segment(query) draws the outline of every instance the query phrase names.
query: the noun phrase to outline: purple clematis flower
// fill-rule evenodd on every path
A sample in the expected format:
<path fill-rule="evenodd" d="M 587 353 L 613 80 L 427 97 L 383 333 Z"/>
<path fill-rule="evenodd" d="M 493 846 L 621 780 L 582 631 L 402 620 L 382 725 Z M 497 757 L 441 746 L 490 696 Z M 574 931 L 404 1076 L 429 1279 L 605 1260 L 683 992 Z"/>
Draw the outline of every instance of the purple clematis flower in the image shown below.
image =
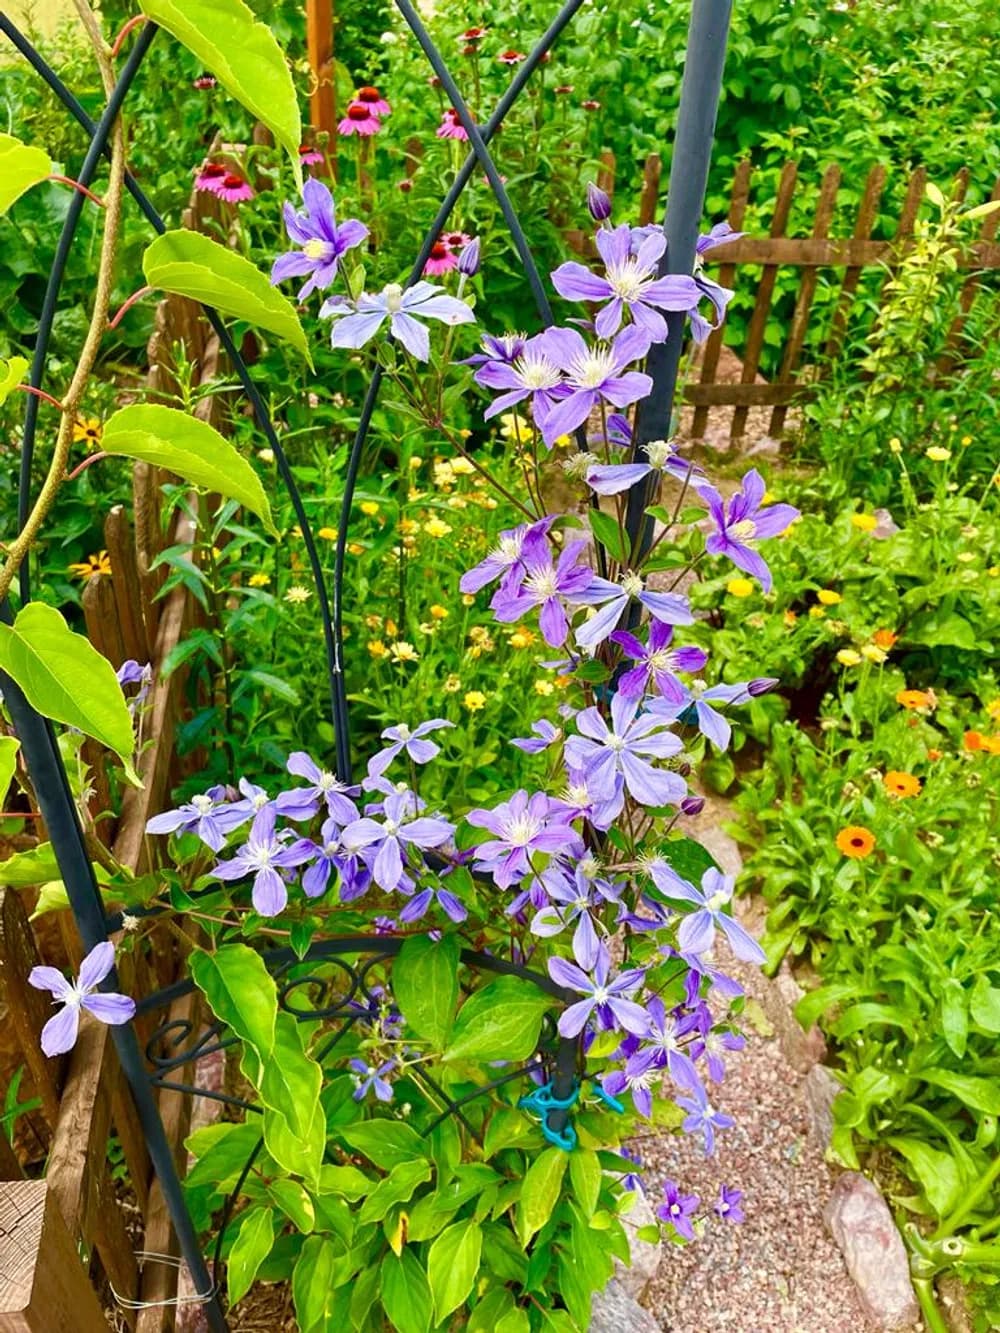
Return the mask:
<path fill-rule="evenodd" d="M 694 681 L 689 687 L 682 685 L 679 699 L 656 698 L 648 705 L 651 711 L 666 719 L 696 726 L 719 750 L 726 750 L 733 730 L 725 717 L 712 705 L 720 703 L 730 706 L 748 704 L 751 699 L 767 692 L 779 682 L 773 678 L 758 678 L 749 682 L 730 685 L 721 684 L 706 688 L 702 682 Z"/>
<path fill-rule="evenodd" d="M 625 631 L 616 631 L 610 635 L 610 639 L 622 647 L 626 657 L 638 662 L 638 666 L 623 673 L 617 683 L 619 692 L 630 698 L 641 697 L 646 694 L 652 681 L 662 697 L 676 703 L 685 699 L 684 688 L 677 676 L 677 672 L 693 673 L 701 670 L 707 662 L 707 655 L 702 649 L 693 646 L 672 648 L 673 627 L 655 619 L 650 621 L 647 645 L 643 645 L 634 635 Z"/>
<path fill-rule="evenodd" d="M 673 441 L 656 440 L 645 445 L 646 462 L 638 462 L 614 464 L 593 464 L 588 468 L 585 478 L 587 484 L 596 494 L 607 495 L 619 494 L 654 473 L 669 475 L 682 482 L 702 480 L 705 475 L 703 469 L 697 464 L 684 458 Z"/>
<path fill-rule="evenodd" d="M 682 878 L 664 861 L 653 861 L 650 867 L 650 873 L 655 884 L 666 897 L 694 904 L 698 910 L 684 917 L 679 927 L 678 943 L 682 951 L 702 955 L 712 949 L 716 926 L 724 933 L 736 957 L 746 962 L 763 964 L 766 956 L 762 948 L 737 921 L 722 910 L 732 899 L 735 881 L 733 876 L 725 876 L 713 867 L 704 872 L 699 889 Z"/>
<path fill-rule="evenodd" d="M 444 719 L 437 718 L 423 722 L 412 730 L 405 724 L 390 726 L 381 733 L 382 739 L 389 740 L 390 744 L 370 759 L 368 766 L 368 777 L 376 777 L 383 773 L 395 757 L 404 751 L 413 764 L 426 764 L 440 752 L 440 747 L 435 743 L 424 739 L 428 734 L 436 730 L 453 727 L 453 723 Z"/>
<path fill-rule="evenodd" d="M 228 817 L 234 819 L 239 815 L 239 823 L 234 823 L 233 827 L 240 827 L 254 817 L 257 813 L 271 802 L 270 796 L 264 789 L 244 778 L 239 778 L 238 788 L 244 799 L 232 803 L 228 808 Z"/>
<path fill-rule="evenodd" d="M 694 308 L 689 313 L 693 336 L 698 343 L 707 338 L 712 329 L 719 327 L 725 314 L 728 304 L 734 293 L 706 277 L 702 269 L 703 256 L 717 246 L 740 238 L 744 233 L 734 231 L 726 221 L 713 226 L 707 234 L 700 235 L 696 244 L 696 254 L 694 280 L 700 292 L 712 305 L 715 317 L 714 323 L 707 320 Z"/>
<path fill-rule="evenodd" d="M 525 538 L 537 532 L 546 533 L 555 520 L 555 516 L 548 516 L 531 525 L 523 524 L 514 529 L 502 532 L 497 547 L 486 556 L 484 560 L 462 575 L 459 585 L 462 594 L 473 594 L 500 578 L 505 586 L 519 580 L 525 573 L 521 557 Z"/>
<path fill-rule="evenodd" d="M 616 772 L 621 774 L 629 794 L 640 804 L 656 807 L 677 804 L 687 794 L 687 783 L 678 774 L 654 769 L 648 759 L 668 759 L 682 750 L 682 742 L 671 732 L 662 730 L 662 722 L 649 712 L 637 717 L 640 702 L 616 692 L 611 701 L 611 726 L 595 706 L 581 711 L 575 720 L 580 735 L 568 738 L 565 749 L 567 763 L 597 777 L 598 782 L 609 785 Z"/>
<path fill-rule="evenodd" d="M 95 946 L 83 959 L 77 979 L 70 982 L 58 969 L 48 966 L 34 966 L 28 976 L 29 984 L 38 989 L 49 991 L 56 1002 L 64 1007 L 44 1024 L 40 1037 L 41 1048 L 46 1056 L 53 1057 L 69 1052 L 77 1040 L 81 1009 L 85 1009 L 100 1021 L 110 1025 L 122 1025 L 134 1017 L 136 1005 L 132 998 L 113 992 L 95 993 L 100 983 L 108 976 L 114 965 L 115 952 L 113 943 L 106 941 Z"/>
<path fill-rule="evenodd" d="M 361 244 L 369 235 L 368 227 L 353 218 L 337 225 L 333 195 L 324 183 L 313 176 L 305 182 L 303 190 L 304 210 L 296 212 L 289 202 L 284 205 L 284 220 L 290 240 L 300 248 L 278 257 L 273 264 L 270 281 L 274 286 L 290 277 L 308 274 L 308 279 L 298 294 L 298 301 L 303 301 L 313 291 L 328 288 L 336 277 L 340 259 L 348 250 Z"/>
<path fill-rule="evenodd" d="M 798 517 L 800 511 L 788 504 L 778 504 L 761 508 L 766 488 L 764 481 L 756 469 L 752 469 L 742 478 L 740 491 L 731 496 L 727 508 L 720 493 L 708 483 L 699 485 L 697 489 L 708 505 L 711 518 L 716 529 L 706 540 L 706 549 L 710 554 L 725 555 L 735 565 L 758 579 L 765 592 L 771 591 L 772 583 L 770 570 L 755 548 L 760 540 L 779 535 Z"/>
<path fill-rule="evenodd" d="M 666 1069 L 674 1083 L 682 1087 L 689 1087 L 699 1082 L 692 1057 L 686 1049 L 690 1043 L 683 1040 L 697 1030 L 697 1017 L 689 1014 L 680 1016 L 674 1011 L 668 1012 L 659 996 L 654 996 L 646 1003 L 650 1019 L 650 1028 L 646 1038 L 646 1050 L 654 1064 L 661 1069 Z"/>
<path fill-rule="evenodd" d="M 527 738 L 512 738 L 509 743 L 529 754 L 536 754 L 545 750 L 562 736 L 562 731 L 546 719 L 540 719 L 530 725 L 534 736 Z"/>
<path fill-rule="evenodd" d="M 578 849 L 582 846 L 579 834 L 554 812 L 549 797 L 540 791 L 529 796 L 525 790 L 518 790 L 508 801 L 502 802 L 491 810 L 474 809 L 465 817 L 472 827 L 487 829 L 494 837 L 478 845 L 475 868 L 490 873 L 499 887 L 506 889 L 519 882 L 531 871 L 531 854 L 537 852 L 549 854 Z"/>
<path fill-rule="evenodd" d="M 225 881 L 239 880 L 253 877 L 252 899 L 253 907 L 263 917 L 274 917 L 284 910 L 288 896 L 285 882 L 278 869 L 288 869 L 302 864 L 315 855 L 314 843 L 303 838 L 289 845 L 281 841 L 275 833 L 276 811 L 274 804 L 261 809 L 255 817 L 246 843 L 239 848 L 232 859 L 217 863 L 210 873 L 215 878 Z"/>
<path fill-rule="evenodd" d="M 544 433 L 544 425 L 556 404 L 563 381 L 560 365 L 547 347 L 544 333 L 528 339 L 517 337 L 496 344 L 497 340 L 483 340 L 487 355 L 482 357 L 474 376 L 475 381 L 485 388 L 501 392 L 484 413 L 484 419 L 490 419 L 529 398 L 533 418 L 548 445 L 561 433 L 550 436 Z"/>
<path fill-rule="evenodd" d="M 663 1221 L 671 1224 L 680 1236 L 693 1241 L 695 1236 L 690 1217 L 697 1210 L 701 1198 L 697 1195 L 683 1195 L 675 1181 L 667 1180 L 663 1186 L 665 1201 L 656 1211 L 657 1216 Z"/>
<path fill-rule="evenodd" d="M 678 1097 L 675 1104 L 689 1113 L 682 1126 L 685 1133 L 703 1133 L 706 1156 L 711 1156 L 714 1151 L 716 1131 L 732 1127 L 735 1122 L 731 1116 L 716 1111 L 711 1104 L 704 1086 L 700 1082 L 690 1086 L 690 1096 Z"/>
<path fill-rule="evenodd" d="M 724 999 L 733 1000 L 744 995 L 744 989 L 739 983 L 695 954 L 678 952 L 669 945 L 664 945 L 660 951 L 665 957 L 680 958 L 688 967 L 684 978 L 686 1006 L 691 1009 L 697 1009 L 701 1003 L 700 998 L 702 982 L 708 980 L 710 988 L 715 988 Z"/>
<path fill-rule="evenodd" d="M 146 832 L 155 834 L 194 833 L 216 853 L 225 846 L 227 834 L 244 823 L 244 816 L 234 807 L 226 804 L 227 792 L 225 786 L 217 785 L 174 810 L 164 812 L 147 821 Z"/>
<path fill-rule="evenodd" d="M 520 333 L 499 335 L 483 334 L 481 338 L 482 350 L 463 360 L 459 363 L 478 367 L 496 363 L 503 365 L 512 365 L 523 355 L 528 342 L 527 335 Z"/>
<path fill-rule="evenodd" d="M 669 625 L 688 625 L 695 621 L 687 598 L 677 593 L 648 591 L 641 576 L 633 572 L 626 572 L 618 583 L 596 576 L 576 600 L 587 605 L 600 605 L 601 609 L 588 619 L 577 629 L 575 637 L 578 645 L 591 652 L 611 634 L 631 600 L 637 600 L 654 619 Z"/>
<path fill-rule="evenodd" d="M 616 1098 L 628 1090 L 637 1113 L 648 1119 L 652 1117 L 652 1090 L 662 1082 L 662 1070 L 654 1063 L 651 1054 L 639 1052 L 628 1057 L 622 1068 L 613 1070 L 604 1076 L 601 1081 L 603 1089 Z"/>
<path fill-rule="evenodd" d="M 396 889 L 404 878 L 403 847 L 410 845 L 425 849 L 441 846 L 454 835 L 454 826 L 446 820 L 432 817 L 413 817 L 414 801 L 410 791 L 386 796 L 382 809 L 384 822 L 380 824 L 369 816 L 358 819 L 343 830 L 342 841 L 350 852 L 362 852 L 371 869 L 374 880 L 386 893 Z"/>
<path fill-rule="evenodd" d="M 738 1224 L 745 1221 L 745 1216 L 741 1206 L 743 1195 L 739 1189 L 732 1189 L 721 1183 L 718 1200 L 713 1206 L 713 1210 L 720 1219 L 731 1223 Z"/>
<path fill-rule="evenodd" d="M 742 1051 L 746 1045 L 744 1037 L 740 1034 L 726 1029 L 714 1029 L 712 1015 L 707 1005 L 703 1004 L 695 1016 L 700 1036 L 691 1043 L 691 1058 L 696 1061 L 705 1055 L 709 1078 L 714 1082 L 719 1083 L 723 1081 L 725 1076 L 725 1064 L 722 1052 Z"/>
<path fill-rule="evenodd" d="M 581 594 L 590 587 L 594 578 L 592 569 L 579 558 L 586 545 L 583 541 L 568 542 L 555 561 L 546 531 L 535 524 L 525 536 L 522 544 L 521 561 L 524 572 L 523 580 L 519 585 L 505 584 L 498 589 L 491 602 L 496 618 L 501 624 L 514 622 L 536 607 L 540 610 L 539 625 L 546 642 L 556 648 L 566 641 L 569 625 L 563 601 L 578 602 Z"/>
<path fill-rule="evenodd" d="M 351 1058 L 348 1063 L 353 1072 L 352 1079 L 356 1087 L 352 1095 L 355 1101 L 363 1101 L 371 1091 L 379 1101 L 388 1102 L 393 1099 L 393 1089 L 386 1076 L 396 1067 L 397 1061 L 391 1058 L 375 1068 L 360 1058 Z"/>
<path fill-rule="evenodd" d="M 627 1147 L 621 1147 L 618 1154 L 625 1162 L 630 1164 L 630 1168 L 622 1178 L 622 1185 L 626 1191 L 645 1195 L 645 1187 L 641 1177 L 638 1173 L 643 1164 L 641 1159 L 637 1153 Z"/>
<path fill-rule="evenodd" d="M 626 223 L 612 229 L 600 229 L 596 235 L 596 245 L 605 265 L 605 276 L 601 277 L 577 262 L 567 262 L 551 273 L 552 281 L 558 293 L 571 301 L 608 302 L 597 314 L 594 326 L 599 338 L 610 339 L 621 327 L 624 311 L 628 310 L 634 325 L 644 336 L 647 348 L 651 343 L 664 341 L 667 336 L 667 324 L 660 310 L 687 311 L 697 304 L 699 291 L 693 279 L 685 275 L 658 276 L 658 264 L 666 248 L 666 237 L 660 228 L 643 237 L 635 254 L 631 250 L 632 232 Z"/>
<path fill-rule="evenodd" d="M 546 444 L 550 445 L 562 435 L 571 433 L 586 422 L 592 411 L 603 402 L 622 409 L 647 396 L 652 388 L 652 379 L 643 372 L 631 371 L 626 368 L 643 357 L 648 347 L 648 341 L 640 328 L 631 326 L 617 335 L 613 342 L 603 346 L 589 347 L 577 329 L 550 328 L 537 337 L 548 360 L 564 373 L 559 402 L 537 423 Z"/>
<path fill-rule="evenodd" d="M 335 319 L 331 339 L 334 348 L 360 349 L 373 338 L 388 318 L 390 334 L 417 360 L 427 361 L 430 355 L 429 332 L 421 320 L 434 319 L 452 326 L 475 321 L 474 314 L 467 303 L 445 293 L 443 289 L 422 280 L 405 290 L 400 284 L 389 284 L 377 295 L 364 293 L 355 304 L 339 297 L 327 300 L 320 309 L 320 315 Z"/>
<path fill-rule="evenodd" d="M 621 886 L 589 873 L 590 866 L 578 865 L 573 873 L 545 877 L 545 885 L 550 902 L 536 913 L 530 924 L 531 933 L 544 937 L 551 937 L 559 934 L 575 920 L 576 928 L 573 938 L 573 952 L 581 967 L 588 971 L 595 967 L 602 947 L 594 922 L 592 911 L 597 910 L 605 903 L 618 901 L 621 894 Z"/>
<path fill-rule="evenodd" d="M 434 899 L 453 923 L 458 924 L 467 918 L 468 914 L 467 910 L 457 897 L 445 888 L 428 888 L 418 893 L 408 901 L 399 914 L 400 922 L 409 924 L 424 917 Z"/>
<path fill-rule="evenodd" d="M 307 897 L 317 898 L 326 892 L 332 874 L 340 876 L 340 900 L 344 902 L 351 901 L 364 893 L 370 882 L 370 875 L 366 867 L 360 864 L 357 857 L 345 848 L 340 835 L 340 825 L 332 816 L 323 821 L 320 842 L 312 842 L 313 858 L 303 875 L 302 888 Z"/>
<path fill-rule="evenodd" d="M 305 779 L 311 786 L 281 793 L 275 803 L 278 812 L 290 819 L 300 821 L 313 818 L 324 803 L 328 814 L 342 826 L 358 819 L 358 809 L 350 797 L 359 795 L 359 787 L 349 787 L 338 779 L 331 771 L 323 769 L 305 752 L 292 752 L 286 764 L 288 773 Z"/>
<path fill-rule="evenodd" d="M 624 783 L 621 773 L 588 773 L 586 769 L 569 767 L 567 771 L 567 784 L 557 799 L 552 802 L 552 810 L 558 810 L 569 822 L 584 816 L 597 830 L 605 830 L 609 828 L 623 807 L 623 795 Z"/>
<path fill-rule="evenodd" d="M 586 998 L 569 1006 L 559 1018 L 558 1031 L 562 1037 L 575 1037 L 581 1032 L 595 1011 L 598 1022 L 605 1030 L 618 1029 L 643 1037 L 649 1026 L 649 1016 L 642 1007 L 629 998 L 642 985 L 644 969 L 633 969 L 620 973 L 613 981 L 609 981 L 610 962 L 607 953 L 602 951 L 591 976 L 574 964 L 558 956 L 548 960 L 549 975 L 558 985 L 583 994 Z"/>

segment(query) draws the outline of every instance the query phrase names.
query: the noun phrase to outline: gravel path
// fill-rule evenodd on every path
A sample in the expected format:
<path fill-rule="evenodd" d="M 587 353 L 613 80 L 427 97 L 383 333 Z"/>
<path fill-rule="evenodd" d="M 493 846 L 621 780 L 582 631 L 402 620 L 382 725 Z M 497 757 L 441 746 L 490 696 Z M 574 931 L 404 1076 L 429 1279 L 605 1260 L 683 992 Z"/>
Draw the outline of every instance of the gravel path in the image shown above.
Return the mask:
<path fill-rule="evenodd" d="M 669 1333 L 872 1333 L 839 1252 L 825 1228 L 821 1215 L 835 1179 L 810 1131 L 803 1075 L 789 1065 L 766 1017 L 780 1002 L 776 985 L 752 967 L 733 968 L 749 996 L 746 1050 L 729 1057 L 726 1080 L 712 1102 L 737 1120 L 735 1127 L 721 1133 L 715 1156 L 706 1160 L 699 1145 L 686 1135 L 668 1135 L 637 1144 L 643 1158 L 650 1199 L 656 1207 L 662 1198 L 661 1183 L 669 1177 L 710 1206 L 722 1183 L 742 1189 L 746 1221 L 741 1225 L 724 1224 L 713 1217 L 701 1239 L 682 1248 L 666 1247 L 657 1272 L 640 1300 Z M 726 813 L 718 808 L 702 815 L 703 826 L 691 832 L 706 843 L 729 873 L 738 867 L 739 854 L 734 843 L 718 830 L 719 816 Z"/>

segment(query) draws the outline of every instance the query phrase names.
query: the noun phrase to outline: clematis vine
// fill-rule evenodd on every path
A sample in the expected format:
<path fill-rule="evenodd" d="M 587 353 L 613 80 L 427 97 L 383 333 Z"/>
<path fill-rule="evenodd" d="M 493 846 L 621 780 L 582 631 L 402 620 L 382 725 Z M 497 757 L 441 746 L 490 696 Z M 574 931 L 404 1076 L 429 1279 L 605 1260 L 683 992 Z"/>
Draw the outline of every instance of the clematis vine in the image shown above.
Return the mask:
<path fill-rule="evenodd" d="M 740 924 L 722 910 L 732 899 L 735 881 L 733 877 L 724 875 L 714 867 L 707 870 L 702 878 L 700 889 L 685 880 L 664 861 L 653 861 L 650 866 L 651 878 L 665 897 L 695 905 L 696 911 L 684 917 L 679 927 L 678 942 L 681 950 L 701 955 L 712 950 L 716 928 L 723 932 L 737 958 L 750 963 L 761 964 L 767 960 L 764 951 Z"/>
<path fill-rule="evenodd" d="M 762 507 L 766 489 L 764 480 L 754 468 L 742 478 L 741 490 L 731 497 L 727 506 L 717 489 L 706 482 L 696 487 L 708 506 L 715 529 L 706 540 L 705 547 L 709 553 L 726 556 L 739 568 L 757 578 L 765 592 L 771 591 L 772 579 L 769 568 L 755 547 L 760 540 L 779 535 L 799 516 L 799 510 L 785 503 Z"/>
<path fill-rule="evenodd" d="M 114 992 L 102 992 L 97 989 L 114 967 L 115 953 L 114 944 L 106 941 L 95 946 L 84 958 L 77 978 L 70 982 L 58 969 L 48 966 L 34 966 L 28 976 L 29 985 L 49 992 L 63 1008 L 45 1023 L 40 1036 L 41 1047 L 46 1056 L 52 1057 L 66 1053 L 74 1046 L 78 1036 L 81 1010 L 85 1010 L 101 1022 L 114 1026 L 129 1022 L 136 1013 L 135 1000 Z"/>
<path fill-rule="evenodd" d="M 337 225 L 334 198 L 329 188 L 317 178 L 311 176 L 303 186 L 304 210 L 297 212 L 287 202 L 284 207 L 284 221 L 289 238 L 298 248 L 277 258 L 272 267 L 270 282 L 275 285 L 291 277 L 308 275 L 308 279 L 298 293 L 298 301 L 304 301 L 313 290 L 325 290 L 335 281 L 342 256 L 366 240 L 369 234 L 367 226 L 355 219 L 349 219 Z"/>
<path fill-rule="evenodd" d="M 417 360 L 426 362 L 430 355 L 429 331 L 421 321 L 431 319 L 453 326 L 474 321 L 474 315 L 469 305 L 430 283 L 420 281 L 408 288 L 392 282 L 376 295 L 363 294 L 355 303 L 340 296 L 328 299 L 320 309 L 320 315 L 334 320 L 331 338 L 333 347 L 357 349 L 367 345 L 388 319 L 390 334 Z"/>
<path fill-rule="evenodd" d="M 274 805 L 269 805 L 262 808 L 255 817 L 247 840 L 231 859 L 218 862 L 211 871 L 212 876 L 223 881 L 237 881 L 252 878 L 252 905 L 262 917 L 274 917 L 285 909 L 288 899 L 287 884 L 280 871 L 303 865 L 313 854 L 313 846 L 307 839 L 300 839 L 290 844 L 282 840 L 275 832 L 277 810 Z"/>

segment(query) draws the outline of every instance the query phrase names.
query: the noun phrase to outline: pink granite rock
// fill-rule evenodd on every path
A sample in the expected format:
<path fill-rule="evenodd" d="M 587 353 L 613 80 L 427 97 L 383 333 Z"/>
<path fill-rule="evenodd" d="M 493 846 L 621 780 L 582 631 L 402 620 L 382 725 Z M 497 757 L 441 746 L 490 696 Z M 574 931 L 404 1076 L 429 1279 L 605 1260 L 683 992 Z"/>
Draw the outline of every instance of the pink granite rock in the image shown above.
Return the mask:
<path fill-rule="evenodd" d="M 911 1328 L 919 1320 L 919 1309 L 910 1280 L 908 1260 L 904 1244 L 882 1195 L 874 1184 L 859 1172 L 846 1172 L 838 1179 L 824 1212 L 824 1220 L 843 1255 L 847 1269 L 857 1286 L 863 1308 L 874 1325 L 881 1330 L 902 1330 Z"/>

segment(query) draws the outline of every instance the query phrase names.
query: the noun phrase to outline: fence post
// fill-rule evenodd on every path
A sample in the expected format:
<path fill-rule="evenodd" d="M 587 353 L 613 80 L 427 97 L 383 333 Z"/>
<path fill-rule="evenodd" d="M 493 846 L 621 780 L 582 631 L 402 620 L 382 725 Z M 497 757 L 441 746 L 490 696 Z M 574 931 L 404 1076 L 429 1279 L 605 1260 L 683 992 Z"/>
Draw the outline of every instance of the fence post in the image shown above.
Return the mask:
<path fill-rule="evenodd" d="M 333 0 L 307 0 L 306 7 L 308 57 L 314 83 L 310 96 L 310 116 L 313 128 L 331 135 L 331 154 L 335 153 L 336 111 L 336 91 L 334 81 L 334 43 Z"/>
<path fill-rule="evenodd" d="M 107 1322 L 63 1220 L 53 1193 L 45 1181 L 0 1182 L 0 1333 L 56 1333 L 60 1330 L 71 1330 L 75 1333 L 108 1333 Z"/>

